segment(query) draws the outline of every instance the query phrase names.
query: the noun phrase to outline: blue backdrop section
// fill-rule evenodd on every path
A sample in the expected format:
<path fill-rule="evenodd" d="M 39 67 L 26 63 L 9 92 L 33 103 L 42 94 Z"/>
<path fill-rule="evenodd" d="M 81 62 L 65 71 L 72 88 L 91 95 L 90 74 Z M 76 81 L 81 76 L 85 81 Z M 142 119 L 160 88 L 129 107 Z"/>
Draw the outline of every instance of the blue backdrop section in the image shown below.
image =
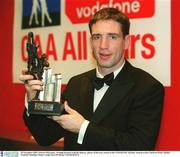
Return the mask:
<path fill-rule="evenodd" d="M 60 25 L 61 11 L 61 0 L 28 0 L 23 0 L 23 5 L 22 11 L 23 9 L 22 18 L 22 29 L 32 28 L 37 27 L 41 27 L 51 26 Z M 40 18 L 42 18 L 41 13 L 42 15 L 42 10 L 41 8 L 42 4 L 40 3 L 46 3 L 47 10 L 51 19 L 52 19 L 52 23 L 48 22 L 47 17 L 45 17 L 45 25 L 42 26 L 41 23 L 42 22 L 37 23 L 39 24 L 35 23 L 35 15 L 34 13 L 32 23 L 30 26 L 29 21 L 30 17 L 32 13 L 33 1 L 35 1 L 37 2 L 36 9 L 33 11 L 37 11 L 38 21 L 39 21 L 43 20 Z"/>

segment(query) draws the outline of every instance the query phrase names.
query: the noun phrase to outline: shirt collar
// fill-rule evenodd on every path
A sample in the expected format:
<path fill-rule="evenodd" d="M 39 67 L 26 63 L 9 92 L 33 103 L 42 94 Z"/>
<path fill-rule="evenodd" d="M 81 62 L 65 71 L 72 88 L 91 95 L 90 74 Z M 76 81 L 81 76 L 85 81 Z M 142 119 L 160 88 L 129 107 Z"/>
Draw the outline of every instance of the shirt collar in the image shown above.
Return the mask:
<path fill-rule="evenodd" d="M 114 74 L 114 79 L 122 69 L 124 67 L 125 61 L 125 59 L 123 63 L 123 64 L 117 69 L 113 72 Z M 100 78 L 101 78 L 105 77 L 103 75 L 99 73 L 98 68 L 97 66 L 96 69 L 96 76 Z"/>

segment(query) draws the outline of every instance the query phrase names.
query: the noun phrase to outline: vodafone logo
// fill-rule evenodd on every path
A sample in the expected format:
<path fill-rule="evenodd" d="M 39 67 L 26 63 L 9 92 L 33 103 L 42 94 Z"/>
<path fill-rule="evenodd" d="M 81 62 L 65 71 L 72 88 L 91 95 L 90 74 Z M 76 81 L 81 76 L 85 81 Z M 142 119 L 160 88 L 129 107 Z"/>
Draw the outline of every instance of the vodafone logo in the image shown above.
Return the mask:
<path fill-rule="evenodd" d="M 125 13 L 129 18 L 146 18 L 151 17 L 154 15 L 155 9 L 155 0 L 131 0 L 72 0 L 66 0 L 65 8 L 65 12 L 67 16 L 73 24 L 83 23 L 87 23 L 95 12 L 96 12 L 100 9 L 107 7 L 113 7 L 118 9 Z"/>

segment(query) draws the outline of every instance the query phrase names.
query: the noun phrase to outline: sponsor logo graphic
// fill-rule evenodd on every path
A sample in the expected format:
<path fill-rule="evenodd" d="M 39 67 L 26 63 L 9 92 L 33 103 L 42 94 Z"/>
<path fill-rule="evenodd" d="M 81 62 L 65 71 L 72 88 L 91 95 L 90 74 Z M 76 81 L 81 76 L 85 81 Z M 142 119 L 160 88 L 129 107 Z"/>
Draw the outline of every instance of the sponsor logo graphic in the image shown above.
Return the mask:
<path fill-rule="evenodd" d="M 70 0 L 66 0 L 65 12 L 67 16 L 71 21 L 71 22 L 75 24 L 80 23 L 85 23 L 89 21 L 89 20 L 95 12 L 97 12 L 99 9 L 107 7 L 113 7 L 118 9 L 125 13 L 129 18 L 146 18 L 151 17 L 154 15 L 155 9 L 155 0 L 147 0 L 149 1 L 141 0 L 73 0 L 75 1 Z"/>
<path fill-rule="evenodd" d="M 51 26 L 60 25 L 60 0 L 23 0 L 23 6 L 22 23 L 22 29 L 38 27 L 42 27 Z"/>
<path fill-rule="evenodd" d="M 3 157 L 3 151 L 0 151 L 0 157 Z"/>

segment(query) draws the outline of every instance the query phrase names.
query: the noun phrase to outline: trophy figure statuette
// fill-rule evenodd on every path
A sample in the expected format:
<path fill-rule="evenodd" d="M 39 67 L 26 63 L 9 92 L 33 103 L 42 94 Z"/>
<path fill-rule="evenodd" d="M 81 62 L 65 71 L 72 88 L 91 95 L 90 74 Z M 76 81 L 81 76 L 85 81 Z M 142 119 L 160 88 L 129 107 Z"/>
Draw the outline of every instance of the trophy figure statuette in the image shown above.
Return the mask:
<path fill-rule="evenodd" d="M 52 70 L 53 69 L 49 68 L 49 64 L 46 59 L 46 54 L 42 54 L 39 58 L 39 56 L 37 52 L 38 47 L 35 42 L 34 40 L 34 36 L 32 32 L 29 32 L 28 35 L 27 49 L 28 55 L 28 60 L 27 64 L 28 72 L 29 74 L 33 75 L 34 79 L 42 80 L 44 83 L 44 90 L 42 91 L 37 91 L 37 92 L 34 98 L 29 102 L 28 103 L 28 110 L 29 114 L 46 115 L 61 115 L 64 109 L 64 105 L 60 103 L 61 101 L 61 81 L 62 77 L 60 73 L 58 74 L 52 74 Z"/>

